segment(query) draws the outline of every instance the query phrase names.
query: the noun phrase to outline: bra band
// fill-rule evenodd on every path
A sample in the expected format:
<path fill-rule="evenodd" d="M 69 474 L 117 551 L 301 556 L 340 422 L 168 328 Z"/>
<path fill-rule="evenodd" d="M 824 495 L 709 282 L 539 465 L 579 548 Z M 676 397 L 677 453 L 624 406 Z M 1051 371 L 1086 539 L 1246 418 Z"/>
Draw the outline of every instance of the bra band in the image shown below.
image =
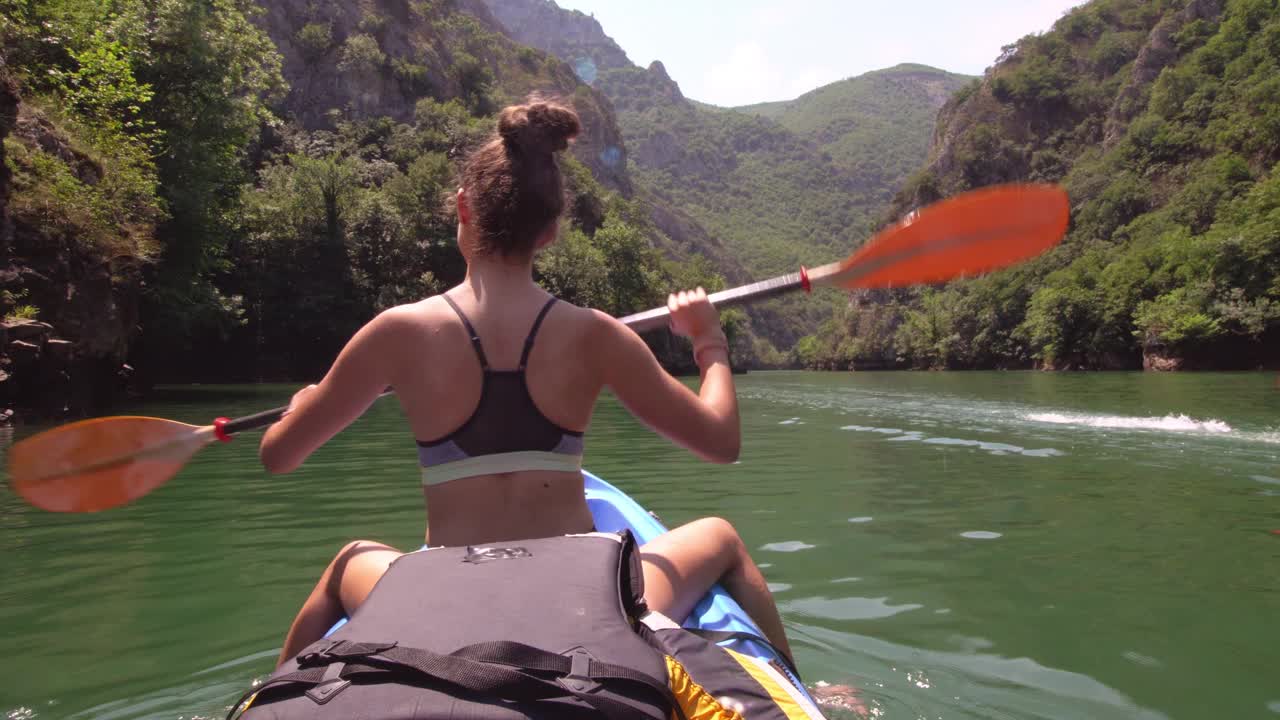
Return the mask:
<path fill-rule="evenodd" d="M 543 451 L 520 451 L 515 452 L 469 457 L 434 466 L 422 468 L 423 485 L 429 487 L 469 477 L 527 471 L 581 472 L 583 456 Z"/>
<path fill-rule="evenodd" d="M 435 485 L 467 477 L 533 470 L 572 472 L 581 472 L 584 434 L 564 429 L 549 419 L 537 408 L 529 391 L 525 374 L 530 355 L 540 328 L 557 299 L 552 297 L 540 309 L 525 340 L 517 370 L 495 370 L 490 367 L 477 331 L 469 319 L 452 298 L 441 295 L 458 316 L 469 336 L 483 373 L 481 392 L 475 411 L 462 425 L 438 440 L 418 442 L 424 485 Z"/>

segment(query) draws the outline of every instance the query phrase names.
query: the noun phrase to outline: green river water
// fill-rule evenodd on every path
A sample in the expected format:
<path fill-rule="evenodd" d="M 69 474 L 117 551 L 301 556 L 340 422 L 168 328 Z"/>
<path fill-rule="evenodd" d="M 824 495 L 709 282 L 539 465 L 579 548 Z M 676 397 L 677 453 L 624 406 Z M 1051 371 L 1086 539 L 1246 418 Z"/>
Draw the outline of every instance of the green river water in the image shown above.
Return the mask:
<path fill-rule="evenodd" d="M 753 373 L 739 378 L 744 420 L 742 461 L 732 466 L 707 466 L 649 433 L 609 398 L 602 399 L 587 439 L 587 466 L 674 524 L 713 513 L 733 520 L 770 580 L 806 680 L 854 684 L 878 718 L 1280 718 L 1280 388 L 1269 374 Z M 256 463 L 256 436 L 203 451 L 176 479 L 130 507 L 94 515 L 68 516 L 36 512 L 0 489 L 0 716 L 19 718 L 219 718 L 249 682 L 269 672 L 287 624 L 332 554 L 350 538 L 372 538 L 408 549 L 420 545 L 424 519 L 414 445 L 395 401 L 389 398 L 287 477 L 267 477 Z M 285 403 L 291 387 L 171 388 L 130 411 L 199 423 Z"/>

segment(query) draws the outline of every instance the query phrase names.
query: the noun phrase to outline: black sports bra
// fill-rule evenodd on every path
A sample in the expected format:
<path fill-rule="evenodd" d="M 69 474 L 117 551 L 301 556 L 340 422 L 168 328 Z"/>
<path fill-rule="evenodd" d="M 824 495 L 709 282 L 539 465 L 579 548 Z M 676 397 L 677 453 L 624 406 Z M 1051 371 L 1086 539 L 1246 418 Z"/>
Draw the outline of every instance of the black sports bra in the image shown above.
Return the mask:
<path fill-rule="evenodd" d="M 453 300 L 446 295 L 440 295 L 457 314 L 469 334 L 483 373 L 481 396 L 474 412 L 458 429 L 437 440 L 418 442 L 424 485 L 433 485 L 467 477 L 530 470 L 581 472 L 584 433 L 566 430 L 550 420 L 536 407 L 526 381 L 526 365 L 540 326 L 556 300 L 553 296 L 538 314 L 524 344 L 518 367 L 513 370 L 495 370 L 490 368 L 478 335 L 469 320 Z"/>

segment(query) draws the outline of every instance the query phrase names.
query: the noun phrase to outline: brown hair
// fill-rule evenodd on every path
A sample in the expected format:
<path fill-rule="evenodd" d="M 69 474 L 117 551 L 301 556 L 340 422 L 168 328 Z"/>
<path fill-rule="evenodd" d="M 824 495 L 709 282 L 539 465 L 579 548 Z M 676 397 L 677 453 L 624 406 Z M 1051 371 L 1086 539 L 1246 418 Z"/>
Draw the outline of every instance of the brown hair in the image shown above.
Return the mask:
<path fill-rule="evenodd" d="M 527 255 L 533 251 L 537 238 L 563 213 L 566 203 L 563 181 L 555 153 L 566 149 L 570 140 L 582 129 L 577 114 L 571 109 L 555 102 L 532 98 L 528 104 L 505 107 L 499 115 L 497 131 L 467 159 L 462 172 L 462 185 L 466 189 L 472 220 L 477 231 L 477 252 L 481 254 L 497 253 L 502 256 Z"/>

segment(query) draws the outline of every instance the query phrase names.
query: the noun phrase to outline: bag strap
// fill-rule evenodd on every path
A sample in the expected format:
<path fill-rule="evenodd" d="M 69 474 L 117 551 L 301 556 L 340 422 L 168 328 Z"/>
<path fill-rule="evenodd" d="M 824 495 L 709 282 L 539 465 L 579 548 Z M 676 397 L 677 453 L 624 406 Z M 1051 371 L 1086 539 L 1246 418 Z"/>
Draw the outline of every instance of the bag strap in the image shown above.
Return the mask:
<path fill-rule="evenodd" d="M 337 640 L 317 651 L 303 653 L 297 658 L 302 669 L 269 680 L 254 692 L 289 684 L 312 685 L 308 693 L 317 703 L 325 703 L 349 684 L 351 677 L 403 673 L 439 680 L 482 695 L 518 701 L 533 701 L 574 696 L 610 718 L 630 718 L 643 716 L 638 709 L 612 698 L 589 692 L 602 682 L 623 682 L 644 687 L 658 694 L 665 705 L 680 714 L 679 707 L 666 683 L 634 669 L 598 661 L 583 655 L 565 656 L 510 641 L 487 642 L 467 646 L 447 655 L 391 644 L 358 643 Z M 247 693 L 232 708 L 229 719 L 252 692 Z"/>

